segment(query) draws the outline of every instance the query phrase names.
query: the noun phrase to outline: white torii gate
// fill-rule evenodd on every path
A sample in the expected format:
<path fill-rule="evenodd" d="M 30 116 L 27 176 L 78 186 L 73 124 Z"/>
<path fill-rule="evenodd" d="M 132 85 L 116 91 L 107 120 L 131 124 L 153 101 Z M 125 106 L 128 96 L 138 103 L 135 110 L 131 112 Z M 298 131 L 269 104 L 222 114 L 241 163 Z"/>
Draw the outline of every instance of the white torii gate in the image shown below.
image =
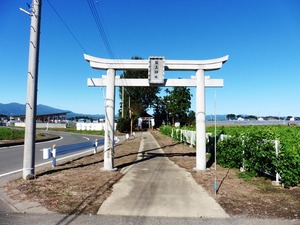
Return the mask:
<path fill-rule="evenodd" d="M 220 58 L 205 60 L 165 60 L 161 57 L 150 57 L 149 60 L 123 60 L 98 58 L 84 54 L 84 58 L 89 62 L 91 67 L 95 69 L 100 69 L 107 70 L 107 75 L 102 76 L 102 78 L 88 78 L 87 82 L 88 86 L 95 87 L 106 86 L 105 118 L 106 124 L 104 147 L 104 165 L 103 170 L 114 170 L 114 137 L 115 95 L 115 86 L 149 86 L 153 85 L 160 86 L 175 86 L 196 87 L 196 166 L 193 170 L 206 170 L 206 135 L 205 112 L 205 87 L 223 87 L 223 79 L 212 79 L 208 76 L 204 76 L 204 71 L 219 70 L 228 59 L 228 55 Z M 149 79 L 126 79 L 116 76 L 116 70 L 148 70 L 149 75 Z M 192 76 L 191 79 L 164 79 L 163 75 L 164 70 L 191 71 L 196 71 L 196 76 Z"/>

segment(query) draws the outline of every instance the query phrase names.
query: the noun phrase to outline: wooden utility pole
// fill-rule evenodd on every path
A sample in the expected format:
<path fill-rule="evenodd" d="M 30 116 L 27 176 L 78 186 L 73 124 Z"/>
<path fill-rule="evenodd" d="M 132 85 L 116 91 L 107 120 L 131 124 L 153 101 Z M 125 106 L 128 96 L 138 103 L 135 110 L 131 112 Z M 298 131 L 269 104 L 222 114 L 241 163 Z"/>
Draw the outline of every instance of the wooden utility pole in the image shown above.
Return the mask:
<path fill-rule="evenodd" d="M 40 28 L 41 12 L 42 0 L 32 0 L 31 11 L 30 15 L 31 17 L 30 35 L 29 52 L 28 72 L 27 87 L 26 112 L 25 135 L 24 148 L 23 171 L 23 179 L 31 179 L 34 177 L 35 169 L 35 147 L 36 125 L 36 118 L 37 96 L 38 74 L 39 48 L 40 38 Z"/>

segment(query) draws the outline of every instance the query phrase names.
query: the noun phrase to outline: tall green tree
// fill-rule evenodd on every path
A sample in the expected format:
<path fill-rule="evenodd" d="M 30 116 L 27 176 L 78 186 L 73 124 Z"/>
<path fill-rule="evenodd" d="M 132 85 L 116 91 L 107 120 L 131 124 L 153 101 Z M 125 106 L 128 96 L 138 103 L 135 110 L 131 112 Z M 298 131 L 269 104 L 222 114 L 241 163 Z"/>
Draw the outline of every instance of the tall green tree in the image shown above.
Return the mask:
<path fill-rule="evenodd" d="M 163 96 L 158 98 L 154 107 L 154 113 L 155 123 L 157 127 L 159 127 L 163 124 L 168 124 L 170 123 L 169 118 L 168 107 L 169 103 L 168 100 L 168 96 Z"/>
<path fill-rule="evenodd" d="M 191 126 L 195 126 L 196 124 L 196 115 L 194 111 L 192 110 L 190 111 L 189 112 L 187 116 L 187 125 Z"/>
<path fill-rule="evenodd" d="M 234 114 L 227 114 L 226 116 L 227 120 L 236 120 L 237 116 Z"/>
<path fill-rule="evenodd" d="M 125 119 L 131 118 L 131 122 L 133 121 L 142 114 L 144 114 L 149 108 L 154 106 L 155 102 L 158 100 L 156 95 L 160 92 L 160 88 L 156 86 L 152 86 L 150 87 L 124 87 L 124 94 L 122 94 L 122 86 L 119 90 L 119 95 L 122 100 L 120 103 L 119 118 L 123 117 L 122 116 L 122 109 L 124 109 L 123 115 Z M 121 78 L 148 78 L 148 71 L 144 70 L 125 70 L 121 76 Z M 137 60 L 141 60 L 141 57 L 132 57 L 132 59 Z M 121 105 L 124 104 L 124 108 L 123 105 Z"/>
<path fill-rule="evenodd" d="M 190 89 L 186 87 L 174 87 L 172 90 L 166 89 L 167 94 L 169 95 L 168 97 L 169 103 L 168 101 L 167 109 L 171 116 L 172 120 L 172 124 L 174 124 L 176 120 L 177 121 L 181 122 L 182 125 L 187 123 L 187 116 L 190 108 L 191 106 L 191 98 Z"/>

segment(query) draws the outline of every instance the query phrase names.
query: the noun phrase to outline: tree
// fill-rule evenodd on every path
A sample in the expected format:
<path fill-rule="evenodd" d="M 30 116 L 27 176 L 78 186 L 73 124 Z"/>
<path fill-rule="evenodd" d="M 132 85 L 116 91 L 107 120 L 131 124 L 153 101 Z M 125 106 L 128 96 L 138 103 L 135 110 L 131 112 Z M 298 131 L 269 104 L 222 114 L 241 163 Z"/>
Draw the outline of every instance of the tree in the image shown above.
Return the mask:
<path fill-rule="evenodd" d="M 156 103 L 154 107 L 155 110 L 154 111 L 155 123 L 157 127 L 160 127 L 163 123 L 165 124 L 169 124 L 169 117 L 167 108 L 168 102 L 168 96 L 158 97 Z"/>
<path fill-rule="evenodd" d="M 196 122 L 196 115 L 194 111 L 192 110 L 190 111 L 189 112 L 187 118 L 187 125 L 194 126 L 195 126 Z"/>
<path fill-rule="evenodd" d="M 248 118 L 250 120 L 257 120 L 257 116 L 253 115 L 249 115 Z"/>
<path fill-rule="evenodd" d="M 187 113 L 188 113 L 191 106 L 191 98 L 190 89 L 186 87 L 174 87 L 173 90 L 166 89 L 166 92 L 169 94 L 168 99 L 169 101 L 167 105 L 167 109 L 170 114 L 172 118 L 172 124 L 174 124 L 176 119 L 176 121 L 181 122 L 182 125 L 187 123 Z"/>
<path fill-rule="evenodd" d="M 236 115 L 234 114 L 227 114 L 226 116 L 227 120 L 236 120 Z"/>
<path fill-rule="evenodd" d="M 134 120 L 135 122 L 135 118 L 139 117 L 141 114 L 146 113 L 148 108 L 153 106 L 157 100 L 156 94 L 160 93 L 160 87 L 150 86 L 152 87 L 124 87 L 124 99 L 122 99 L 122 88 L 119 89 L 119 95 L 122 100 L 120 104 L 119 117 L 120 119 L 122 116 L 122 108 L 124 108 L 124 118 L 130 118 L 132 124 Z M 148 71 L 142 70 L 128 70 L 123 72 L 120 78 L 148 78 Z M 132 59 L 137 60 L 143 59 L 140 57 L 132 57 Z M 124 104 L 124 107 L 121 105 Z"/>

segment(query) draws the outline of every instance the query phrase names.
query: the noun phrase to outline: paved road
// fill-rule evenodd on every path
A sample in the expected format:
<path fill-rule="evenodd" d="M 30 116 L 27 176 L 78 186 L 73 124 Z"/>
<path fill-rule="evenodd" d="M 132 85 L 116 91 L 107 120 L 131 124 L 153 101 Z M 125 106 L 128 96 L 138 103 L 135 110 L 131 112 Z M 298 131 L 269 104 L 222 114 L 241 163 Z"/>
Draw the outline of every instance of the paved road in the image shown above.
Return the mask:
<path fill-rule="evenodd" d="M 24 145 L 19 146 L 3 147 L 0 148 L 0 179 L 4 179 L 9 173 L 23 169 L 23 157 Z M 62 137 L 59 139 L 40 143 L 36 143 L 35 162 L 36 165 L 47 162 L 50 162 L 50 160 L 42 160 L 42 149 L 51 147 L 55 144 L 57 147 L 60 146 L 85 142 L 90 140 L 93 141 L 97 138 L 99 139 L 103 137 L 97 137 L 93 135 L 88 135 L 76 134 L 61 132 L 48 132 Z M 64 157 L 62 156 L 57 158 Z"/>
<path fill-rule="evenodd" d="M 4 184 L 10 180 L 16 179 L 22 176 L 23 161 L 23 157 L 24 145 L 18 145 L 20 146 L 0 147 L 0 187 L 4 185 Z M 38 166 L 37 170 L 42 168 L 45 166 L 51 166 L 51 160 L 42 160 L 42 148 L 51 148 L 54 144 L 57 146 L 63 146 L 71 144 L 75 144 L 89 141 L 93 141 L 97 138 L 98 139 L 104 139 L 100 136 L 98 137 L 94 135 L 72 134 L 73 133 L 59 132 L 50 131 L 45 133 L 50 133 L 55 135 L 60 136 L 60 139 L 38 143 L 36 143 L 36 147 L 35 162 L 36 166 Z M 12 210 L 3 200 L 0 194 L 0 212 L 12 212 Z M 57 157 L 60 158 L 65 157 L 66 155 Z M 4 190 L 1 187 L 0 192 Z M 70 156 L 73 154 L 69 154 L 66 156 Z M 2 224 L 0 218 L 0 225 Z"/>

